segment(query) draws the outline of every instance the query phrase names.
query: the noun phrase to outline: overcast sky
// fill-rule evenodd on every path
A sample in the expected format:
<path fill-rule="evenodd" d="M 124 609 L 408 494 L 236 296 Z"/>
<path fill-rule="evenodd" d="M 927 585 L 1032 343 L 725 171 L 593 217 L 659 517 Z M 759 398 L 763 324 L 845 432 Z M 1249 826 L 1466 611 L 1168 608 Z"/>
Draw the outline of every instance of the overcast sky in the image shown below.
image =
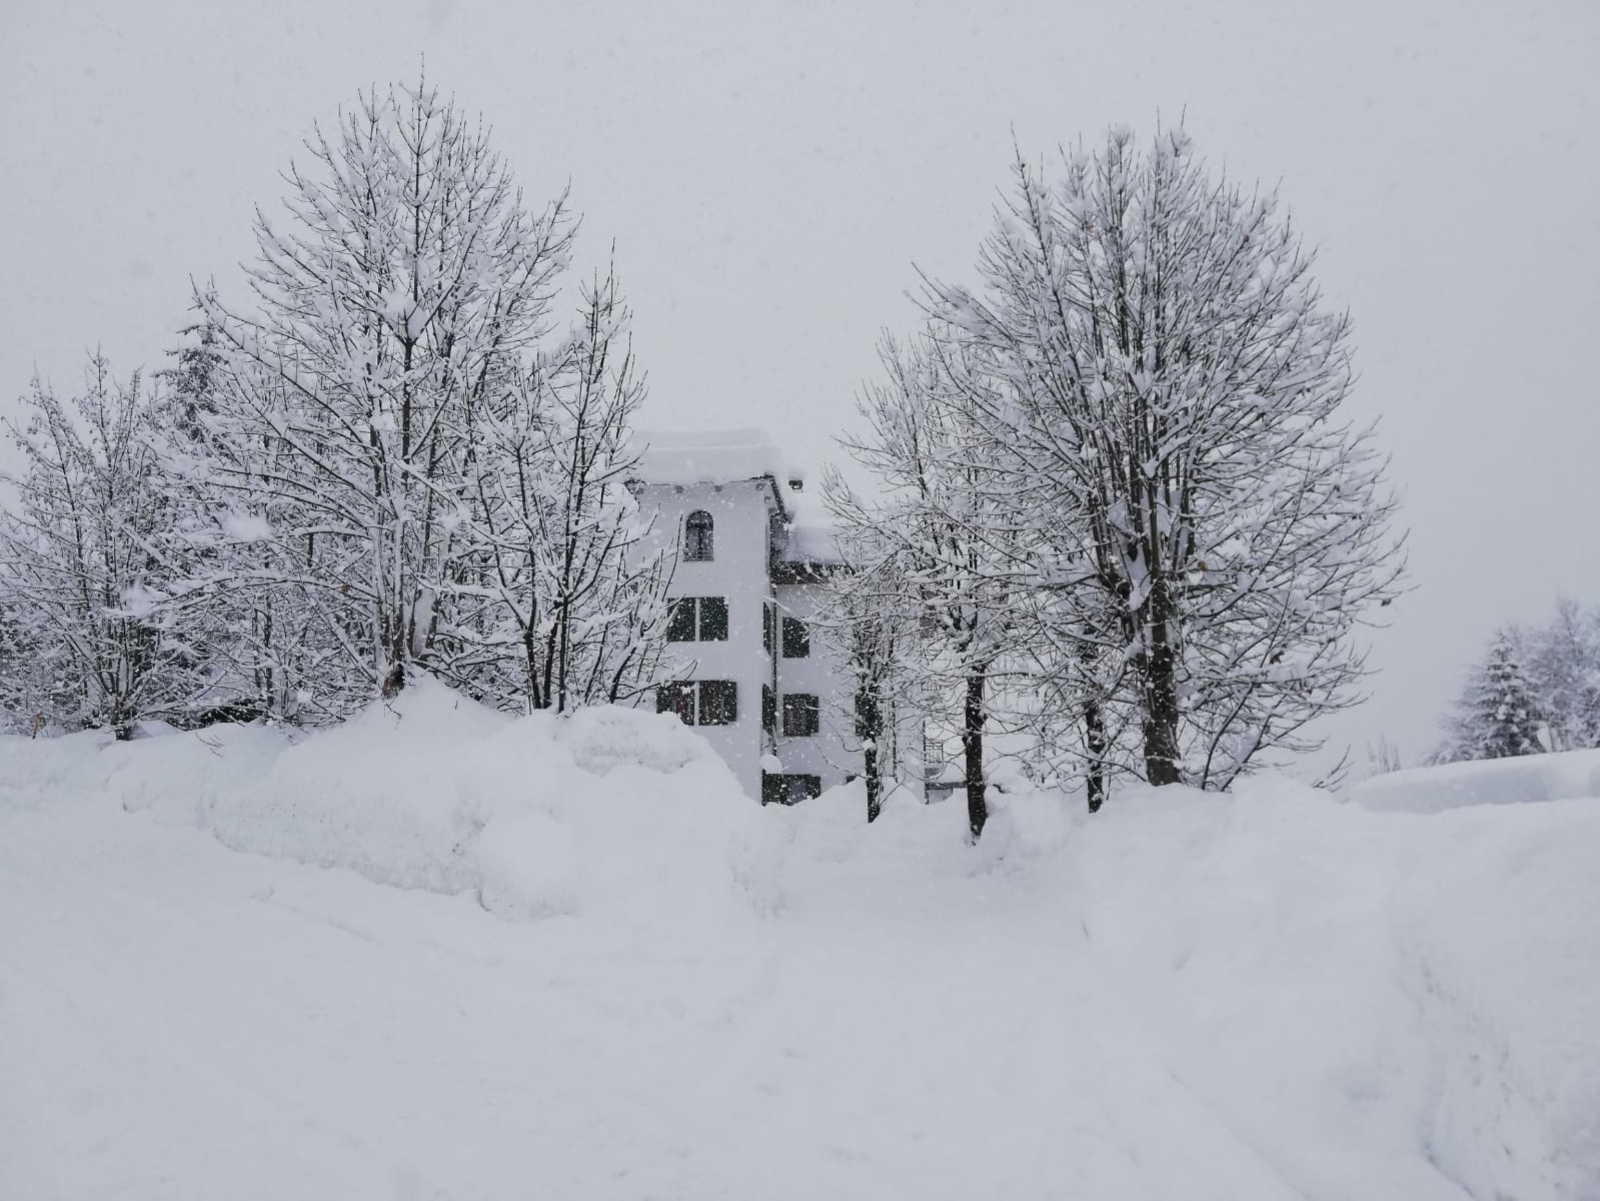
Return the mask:
<path fill-rule="evenodd" d="M 601 260 L 612 240 L 636 313 L 636 343 L 650 376 L 649 426 L 763 425 L 803 460 L 835 455 L 828 438 L 848 422 L 880 328 L 909 328 L 914 265 L 953 279 L 967 274 L 1016 141 L 1033 156 L 1122 122 L 1146 132 L 1181 115 L 1205 156 L 1238 177 L 1279 183 L 1303 233 L 1320 248 L 1319 277 L 1330 300 L 1353 313 L 1361 378 L 1352 411 L 1379 418 L 1405 504 L 1415 588 L 1376 641 L 1371 702 L 1333 730 L 1358 746 L 1385 732 L 1410 756 L 1427 749 L 1465 663 L 1500 621 L 1540 619 L 1559 590 L 1600 603 L 1600 391 L 1592 371 L 1600 336 L 1600 3 L 1255 3 L 817 4 L 562 4 L 471 0 L 47 3 L 0 0 L 0 410 L 10 414 L 35 369 L 65 386 L 78 380 L 84 347 L 100 343 L 121 369 L 158 362 L 184 316 L 192 275 L 237 292 L 237 262 L 251 253 L 251 206 L 275 204 L 301 139 L 364 85 L 414 77 L 424 52 L 429 79 L 484 116 L 528 197 L 540 202 L 569 179 L 584 222 L 579 263 Z"/>

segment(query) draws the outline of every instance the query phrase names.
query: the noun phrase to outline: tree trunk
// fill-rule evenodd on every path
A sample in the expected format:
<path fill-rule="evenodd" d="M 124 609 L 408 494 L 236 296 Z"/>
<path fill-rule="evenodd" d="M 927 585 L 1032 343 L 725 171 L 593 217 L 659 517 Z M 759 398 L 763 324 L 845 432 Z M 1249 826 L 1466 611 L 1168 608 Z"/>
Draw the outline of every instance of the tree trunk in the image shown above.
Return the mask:
<path fill-rule="evenodd" d="M 1105 792 L 1104 757 L 1106 741 L 1103 710 L 1098 700 L 1091 700 L 1085 704 L 1084 716 L 1086 748 L 1088 755 L 1087 799 L 1089 813 L 1098 812 L 1102 805 Z"/>
<path fill-rule="evenodd" d="M 878 752 L 874 744 L 868 743 L 863 752 L 867 800 L 867 820 L 869 824 L 876 820 L 881 811 L 881 784 Z"/>
<path fill-rule="evenodd" d="M 1148 782 L 1156 786 L 1181 783 L 1177 734 L 1178 709 L 1175 653 L 1167 638 L 1166 621 L 1158 619 L 1152 622 L 1152 646 L 1148 659 L 1146 681 L 1146 711 L 1144 725 L 1145 756 Z"/>
<path fill-rule="evenodd" d="M 965 783 L 970 831 L 974 842 L 980 837 L 987 818 L 983 758 L 984 695 L 985 677 L 981 672 L 967 675 L 962 737 L 965 765 Z"/>
<path fill-rule="evenodd" d="M 867 793 L 867 819 L 870 824 L 881 812 L 882 783 L 881 778 L 881 759 L 878 748 L 883 732 L 883 709 L 876 685 L 869 682 L 858 688 L 856 696 L 856 735 L 863 747 L 863 767 Z"/>

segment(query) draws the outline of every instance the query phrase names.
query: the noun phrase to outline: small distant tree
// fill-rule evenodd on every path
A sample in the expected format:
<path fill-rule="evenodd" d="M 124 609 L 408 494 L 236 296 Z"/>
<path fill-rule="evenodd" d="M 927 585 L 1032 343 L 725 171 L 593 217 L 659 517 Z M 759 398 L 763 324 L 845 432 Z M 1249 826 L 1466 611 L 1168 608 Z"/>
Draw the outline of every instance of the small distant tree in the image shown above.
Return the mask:
<path fill-rule="evenodd" d="M 1535 693 L 1553 750 L 1583 749 L 1600 746 L 1600 615 L 1583 609 L 1572 598 L 1562 597 L 1557 602 L 1554 618 L 1547 626 L 1531 631 L 1526 638 L 1528 650 L 1527 675 Z"/>
<path fill-rule="evenodd" d="M 1482 760 L 1536 754 L 1545 749 L 1538 738 L 1541 719 L 1532 685 L 1521 663 L 1517 638 L 1511 628 L 1499 630 L 1484 660 L 1472 670 L 1450 723 L 1446 752 L 1441 758 L 1460 760 Z"/>
<path fill-rule="evenodd" d="M 20 474 L 4 477 L 18 498 L 15 508 L 0 513 L 0 595 L 8 651 L 0 668 L 9 705 L 66 725 L 110 728 L 118 739 L 129 738 L 136 721 L 180 710 L 192 684 L 192 655 L 171 629 L 170 514 L 160 485 L 158 457 L 152 445 L 152 406 L 137 372 L 125 384 L 114 381 L 109 361 L 97 354 L 89 359 L 84 390 L 63 402 L 49 385 L 37 380 L 26 399 L 26 422 L 6 424 L 25 465 Z"/>

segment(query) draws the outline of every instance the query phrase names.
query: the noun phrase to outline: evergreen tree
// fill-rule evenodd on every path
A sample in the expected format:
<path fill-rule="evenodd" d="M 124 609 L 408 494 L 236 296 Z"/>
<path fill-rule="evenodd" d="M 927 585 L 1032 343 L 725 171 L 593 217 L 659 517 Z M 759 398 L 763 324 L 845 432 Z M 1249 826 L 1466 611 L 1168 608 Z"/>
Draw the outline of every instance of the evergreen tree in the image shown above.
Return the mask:
<path fill-rule="evenodd" d="M 1461 760 L 1504 758 L 1539 753 L 1544 749 L 1539 738 L 1540 717 L 1533 686 L 1523 668 L 1514 630 L 1504 629 L 1497 634 L 1485 660 L 1472 672 L 1461 697 L 1451 727 L 1450 748 L 1446 758 Z"/>

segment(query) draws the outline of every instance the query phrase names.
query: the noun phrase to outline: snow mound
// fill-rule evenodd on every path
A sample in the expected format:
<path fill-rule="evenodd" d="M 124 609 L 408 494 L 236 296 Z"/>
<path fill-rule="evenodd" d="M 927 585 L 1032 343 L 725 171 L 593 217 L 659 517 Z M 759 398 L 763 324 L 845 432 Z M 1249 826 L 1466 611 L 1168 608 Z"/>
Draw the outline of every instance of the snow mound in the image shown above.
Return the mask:
<path fill-rule="evenodd" d="M 1370 810 L 1428 813 L 1465 806 L 1526 803 L 1600 796 L 1600 749 L 1457 763 L 1398 771 L 1369 778 L 1350 787 L 1348 799 Z"/>
<path fill-rule="evenodd" d="M 1116 971 L 1149 1025 L 1165 1032 L 1163 1051 L 1178 1078 L 1204 1095 L 1248 1143 L 1271 1148 L 1274 1167 L 1302 1196 L 1322 1196 L 1320 1182 L 1343 1180 L 1350 1196 L 1455 1197 L 1588 1197 L 1600 1185 L 1600 882 L 1590 866 L 1600 849 L 1600 802 L 1576 799 L 1522 811 L 1489 807 L 1425 816 L 1372 813 L 1287 781 L 1244 781 L 1232 796 L 1149 789 L 1121 798 L 1070 848 L 1086 936 Z"/>
<path fill-rule="evenodd" d="M 671 717 L 606 706 L 563 717 L 542 713 L 516 719 L 463 699 L 431 679 L 421 678 L 391 703 L 377 704 L 342 726 L 297 738 L 261 728 L 217 726 L 195 735 L 170 735 L 117 746 L 91 734 L 37 744 L 35 771 L 48 777 L 77 776 L 85 789 L 105 788 L 129 811 L 150 813 L 165 824 L 197 824 L 230 848 L 318 866 L 346 868 L 380 884 L 449 894 L 470 893 L 497 916 L 525 922 L 605 906 L 644 916 L 683 905 L 718 882 L 731 883 L 725 855 L 729 834 L 751 810 L 725 766 L 703 741 Z M 47 794 L 53 784 L 35 777 L 30 792 Z M 635 871 L 640 861 L 656 865 L 655 871 Z"/>
<path fill-rule="evenodd" d="M 853 1197 L 930 1196 L 1592 1201 L 1600 1180 L 1600 799 L 1474 805 L 1432 813 L 1380 812 L 1276 779 L 1247 780 L 1229 795 L 1129 789 L 1091 819 L 1077 796 L 997 791 L 982 841 L 970 845 L 964 805 L 893 793 L 870 827 L 860 780 L 797 806 L 754 806 L 699 738 L 669 718 L 619 710 L 509 718 L 423 682 L 342 727 L 305 736 L 246 727 L 140 739 L 0 737 L 0 948 L 0 1123 L 23 1153 L 0 1159 L 0 1195 L 186 1197 L 340 1196 L 521 1196 L 536 1178 L 555 1196 Z"/>

